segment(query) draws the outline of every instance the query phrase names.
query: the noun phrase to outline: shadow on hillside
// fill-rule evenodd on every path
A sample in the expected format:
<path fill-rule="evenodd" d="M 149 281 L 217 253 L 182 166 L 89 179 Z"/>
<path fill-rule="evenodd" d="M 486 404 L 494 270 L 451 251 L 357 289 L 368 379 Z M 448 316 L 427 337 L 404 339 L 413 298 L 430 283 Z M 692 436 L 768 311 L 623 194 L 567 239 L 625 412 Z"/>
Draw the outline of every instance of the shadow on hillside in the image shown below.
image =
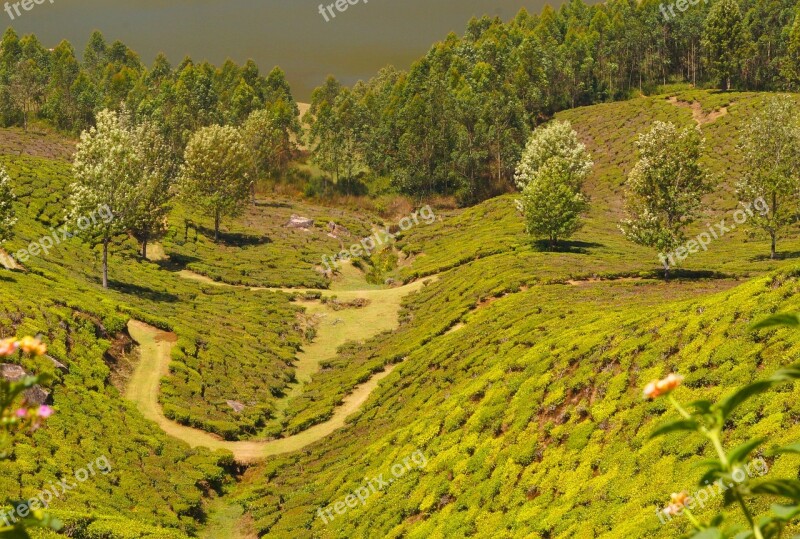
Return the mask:
<path fill-rule="evenodd" d="M 170 253 L 169 258 L 153 262 L 156 264 L 162 269 L 173 272 L 178 272 L 186 269 L 189 264 L 200 261 L 200 258 L 175 253 Z"/>
<path fill-rule="evenodd" d="M 793 259 L 800 258 L 800 251 L 783 251 L 785 252 L 777 251 L 775 260 L 788 260 Z M 769 254 L 759 254 L 754 256 L 749 259 L 752 262 L 760 262 L 772 260 L 771 259 Z"/>
<path fill-rule="evenodd" d="M 604 247 L 605 245 L 593 242 L 573 241 L 559 241 L 559 242 L 554 249 L 547 240 L 537 240 L 532 243 L 535 250 L 543 252 L 551 252 L 577 254 L 589 254 L 591 249 Z"/>
<path fill-rule="evenodd" d="M 270 201 L 256 201 L 255 206 L 258 207 L 281 208 L 291 208 L 294 206 L 288 202 Z"/>
<path fill-rule="evenodd" d="M 165 292 L 156 291 L 149 288 L 138 285 L 120 282 L 113 280 L 109 280 L 109 286 L 110 288 L 126 294 L 132 295 L 152 301 L 157 302 L 165 302 L 174 303 L 180 300 L 178 296 Z"/>
<path fill-rule="evenodd" d="M 734 276 L 722 272 L 707 270 L 699 270 L 671 269 L 668 280 L 666 281 L 685 280 L 716 280 L 733 279 Z M 664 269 L 652 270 L 647 277 L 652 279 L 665 280 Z"/>
<path fill-rule="evenodd" d="M 230 247 L 246 247 L 262 245 L 272 243 L 272 240 L 267 236 L 256 236 L 244 234 L 220 231 L 218 243 Z M 199 226 L 196 230 L 210 241 L 214 242 L 214 230 L 206 227 Z"/>

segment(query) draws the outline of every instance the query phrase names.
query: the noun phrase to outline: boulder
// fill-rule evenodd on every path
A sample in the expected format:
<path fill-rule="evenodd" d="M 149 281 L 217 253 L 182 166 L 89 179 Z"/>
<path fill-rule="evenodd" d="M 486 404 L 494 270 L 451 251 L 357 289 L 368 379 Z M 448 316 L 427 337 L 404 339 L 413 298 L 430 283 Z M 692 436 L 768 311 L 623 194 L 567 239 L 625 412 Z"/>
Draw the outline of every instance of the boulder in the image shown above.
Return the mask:
<path fill-rule="evenodd" d="M 313 219 L 308 218 L 295 215 L 292 215 L 289 221 L 286 226 L 288 228 L 292 228 L 309 229 L 313 227 L 314 223 Z"/>

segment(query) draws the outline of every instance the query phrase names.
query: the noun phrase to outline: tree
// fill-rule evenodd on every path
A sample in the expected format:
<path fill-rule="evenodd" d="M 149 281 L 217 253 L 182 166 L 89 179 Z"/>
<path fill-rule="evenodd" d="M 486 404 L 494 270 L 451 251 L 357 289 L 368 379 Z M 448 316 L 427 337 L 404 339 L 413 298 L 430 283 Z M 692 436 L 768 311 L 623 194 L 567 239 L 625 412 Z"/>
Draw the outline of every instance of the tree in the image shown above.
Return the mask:
<path fill-rule="evenodd" d="M 733 77 L 740 73 L 748 51 L 748 39 L 742 13 L 737 0 L 719 0 L 711 9 L 706 19 L 702 45 L 706 53 L 706 58 L 710 73 L 720 81 L 722 90 L 731 89 Z"/>
<path fill-rule="evenodd" d="M 515 180 L 523 195 L 518 205 L 525 217 L 527 232 L 533 235 L 547 237 L 551 248 L 555 248 L 559 239 L 567 238 L 581 228 L 581 216 L 588 207 L 587 197 L 582 193 L 583 183 L 593 165 L 591 158 L 569 123 L 556 121 L 541 127 L 533 132 L 528 142 L 516 171 Z"/>
<path fill-rule="evenodd" d="M 255 205 L 255 187 L 257 181 L 272 174 L 276 170 L 281 136 L 280 130 L 275 126 L 271 112 L 265 109 L 259 109 L 250 114 L 241 127 L 241 132 L 243 140 L 250 152 L 252 169 L 251 195 L 252 201 Z"/>
<path fill-rule="evenodd" d="M 83 54 L 83 65 L 90 78 L 97 84 L 101 78 L 108 61 L 108 47 L 105 39 L 100 31 L 95 30 L 91 35 Z"/>
<path fill-rule="evenodd" d="M 115 235 L 126 232 L 138 202 L 137 188 L 142 167 L 140 154 L 136 149 L 135 141 L 124 119 L 114 111 L 104 110 L 97 114 L 97 125 L 82 133 L 77 147 L 73 165 L 75 181 L 71 186 L 71 208 L 69 219 L 78 224 L 79 233 L 91 240 L 98 240 L 102 245 L 102 282 L 104 288 L 108 288 L 108 248 L 111 240 Z M 102 206 L 112 216 L 99 222 L 95 219 L 89 228 L 80 222 L 97 213 Z"/>
<path fill-rule="evenodd" d="M 13 204 L 15 197 L 11 187 L 11 180 L 5 168 L 0 168 L 0 243 L 10 238 L 12 227 L 16 224 L 16 219 Z"/>
<path fill-rule="evenodd" d="M 549 161 L 555 159 L 564 160 L 566 167 L 566 173 L 573 177 L 575 181 L 582 181 L 587 176 L 593 165 L 592 160 L 585 147 L 578 139 L 577 133 L 573 130 L 571 124 L 566 121 L 554 121 L 540 127 L 534 131 L 529 139 L 515 174 L 515 181 L 519 189 L 523 190 L 531 180 L 535 178 L 538 171 Z"/>
<path fill-rule="evenodd" d="M 800 84 L 800 5 L 796 11 L 795 17 L 789 33 L 788 40 L 787 53 L 783 59 L 783 64 L 781 72 L 792 89 L 796 89 Z"/>
<path fill-rule="evenodd" d="M 221 217 L 234 217 L 242 213 L 250 191 L 250 153 L 239 131 L 231 126 L 221 126 L 216 125 L 198 130 L 191 138 L 186 149 L 184 161 L 180 175 L 180 194 L 187 203 L 214 218 L 214 240 L 218 242 Z"/>
<path fill-rule="evenodd" d="M 26 60 L 21 60 L 17 65 L 13 75 L 11 76 L 9 88 L 11 98 L 15 106 L 22 112 L 23 118 L 23 127 L 27 132 L 28 124 L 28 119 L 30 115 L 38 111 L 41 106 L 44 96 L 46 86 L 43 72 L 40 66 L 31 58 Z"/>
<path fill-rule="evenodd" d="M 529 234 L 548 238 L 551 250 L 555 248 L 559 239 L 568 238 L 582 227 L 581 215 L 587 211 L 588 207 L 587 197 L 581 192 L 582 188 L 581 182 L 576 182 L 576 177 L 570 171 L 564 159 L 552 159 L 544 164 L 522 191 L 522 204 L 526 225 L 526 229 Z"/>
<path fill-rule="evenodd" d="M 745 127 L 739 147 L 747 167 L 745 174 L 736 187 L 739 200 L 749 205 L 761 197 L 766 204 L 768 211 L 753 214 L 749 221 L 750 225 L 765 232 L 771 240 L 771 258 L 775 259 L 777 241 L 785 229 L 798 215 L 797 196 L 800 191 L 800 122 L 800 108 L 790 95 L 770 98 L 765 107 L 755 115 Z"/>
<path fill-rule="evenodd" d="M 130 231 L 141 247 L 141 256 L 146 259 L 148 242 L 166 232 L 168 214 L 171 209 L 170 203 L 173 197 L 172 187 L 178 171 L 178 167 L 166 140 L 156 125 L 146 119 L 131 132 L 137 154 L 137 161 L 139 165 L 137 187 L 137 203 L 131 216 Z"/>
<path fill-rule="evenodd" d="M 253 156 L 253 178 L 254 182 L 262 178 L 285 172 L 291 159 L 297 150 L 296 139 L 298 120 L 293 112 L 294 108 L 282 98 L 264 108 L 253 112 L 244 122 L 241 129 L 242 135 Z"/>
<path fill-rule="evenodd" d="M 626 204 L 628 218 L 621 222 L 620 228 L 626 238 L 637 244 L 657 249 L 661 253 L 669 252 L 685 241 L 685 228 L 697 218 L 702 204 L 702 197 L 711 191 L 712 184 L 707 173 L 699 162 L 704 148 L 704 140 L 697 128 L 679 129 L 675 124 L 656 121 L 649 132 L 640 134 L 637 143 L 639 158 L 628 178 Z M 665 270 L 665 278 L 669 277 L 670 259 L 662 255 L 661 259 Z"/>
<path fill-rule="evenodd" d="M 310 108 L 302 120 L 309 125 L 308 135 L 309 143 L 313 151 L 313 160 L 324 171 L 329 173 L 337 180 L 341 166 L 341 148 L 339 143 L 342 126 L 340 126 L 336 116 L 336 101 L 342 90 L 341 84 L 334 77 L 328 77 L 324 86 L 315 89 L 312 95 Z"/>

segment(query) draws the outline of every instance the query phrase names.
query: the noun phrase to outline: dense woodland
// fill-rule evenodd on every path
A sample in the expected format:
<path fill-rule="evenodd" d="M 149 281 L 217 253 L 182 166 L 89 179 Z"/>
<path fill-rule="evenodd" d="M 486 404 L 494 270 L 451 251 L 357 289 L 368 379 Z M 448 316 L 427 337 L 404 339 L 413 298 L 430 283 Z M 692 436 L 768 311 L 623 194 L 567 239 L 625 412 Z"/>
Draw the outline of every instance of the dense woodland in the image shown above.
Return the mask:
<path fill-rule="evenodd" d="M 470 203 L 511 188 L 514 169 L 531 129 L 559 110 L 630 97 L 675 82 L 689 82 L 699 86 L 753 90 L 796 90 L 800 84 L 800 8 L 792 0 L 701 2 L 683 11 L 652 1 L 615 0 L 593 6 L 574 0 L 557 10 L 547 7 L 537 16 L 523 10 L 509 23 L 493 18 L 472 19 L 462 37 L 451 34 L 405 72 L 387 66 L 369 81 L 347 88 L 331 77 L 313 93 L 311 109 L 304 119 L 313 159 L 333 181 L 349 186 L 381 178 L 388 179 L 393 190 L 417 197 L 435 194 L 457 195 L 461 203 Z M 299 130 L 296 105 L 282 70 L 276 68 L 264 78 L 251 60 L 241 67 L 229 60 L 220 68 L 186 58 L 175 68 L 160 54 L 149 70 L 136 53 L 118 41 L 109 45 L 98 31 L 92 35 L 80 61 L 68 41 L 49 51 L 33 36 L 18 37 L 10 28 L 4 35 L 0 57 L 0 120 L 4 126 L 24 124 L 32 116 L 44 117 L 61 130 L 77 133 L 93 124 L 97 111 L 125 106 L 135 115 L 157 121 L 179 158 L 193 131 L 214 124 L 241 124 L 255 110 L 268 109 L 283 134 L 287 151 Z"/>

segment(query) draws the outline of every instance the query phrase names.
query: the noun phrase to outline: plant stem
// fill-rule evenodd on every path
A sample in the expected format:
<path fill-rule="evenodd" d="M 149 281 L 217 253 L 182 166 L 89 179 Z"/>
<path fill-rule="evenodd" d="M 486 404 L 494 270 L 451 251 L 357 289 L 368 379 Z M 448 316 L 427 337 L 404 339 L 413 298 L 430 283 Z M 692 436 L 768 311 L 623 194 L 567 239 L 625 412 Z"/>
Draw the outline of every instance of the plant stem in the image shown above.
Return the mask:
<path fill-rule="evenodd" d="M 703 434 L 711 441 L 716 451 L 724 470 L 729 473 L 731 469 L 730 462 L 722 445 L 721 438 L 721 431 L 718 429 L 710 430 L 705 427 L 701 426 L 699 430 Z M 734 494 L 754 534 L 754 539 L 764 539 L 763 535 L 754 520 L 752 515 L 745 502 L 737 486 L 733 486 Z M 684 419 L 692 419 L 692 417 L 677 401 L 672 395 L 668 395 L 668 400 Z M 691 522 L 698 529 L 702 529 L 689 511 L 686 508 L 684 511 Z"/>
<path fill-rule="evenodd" d="M 691 419 L 692 417 L 678 402 L 670 393 L 668 396 L 668 400 L 684 419 Z"/>
<path fill-rule="evenodd" d="M 735 496 L 745 515 L 747 519 L 749 524 L 753 531 L 755 539 L 764 539 L 762 534 L 759 528 L 756 524 L 739 491 L 736 486 L 734 489 Z"/>
<path fill-rule="evenodd" d="M 703 429 L 704 433 L 711 441 L 719 457 L 725 471 L 730 471 L 730 464 L 727 456 L 722 445 L 720 438 L 720 432 L 716 430 L 712 431 L 708 431 L 707 429 Z"/>
<path fill-rule="evenodd" d="M 703 527 L 690 511 L 688 507 L 684 507 L 683 510 L 683 514 L 685 514 L 687 518 L 698 531 L 705 529 Z"/>

